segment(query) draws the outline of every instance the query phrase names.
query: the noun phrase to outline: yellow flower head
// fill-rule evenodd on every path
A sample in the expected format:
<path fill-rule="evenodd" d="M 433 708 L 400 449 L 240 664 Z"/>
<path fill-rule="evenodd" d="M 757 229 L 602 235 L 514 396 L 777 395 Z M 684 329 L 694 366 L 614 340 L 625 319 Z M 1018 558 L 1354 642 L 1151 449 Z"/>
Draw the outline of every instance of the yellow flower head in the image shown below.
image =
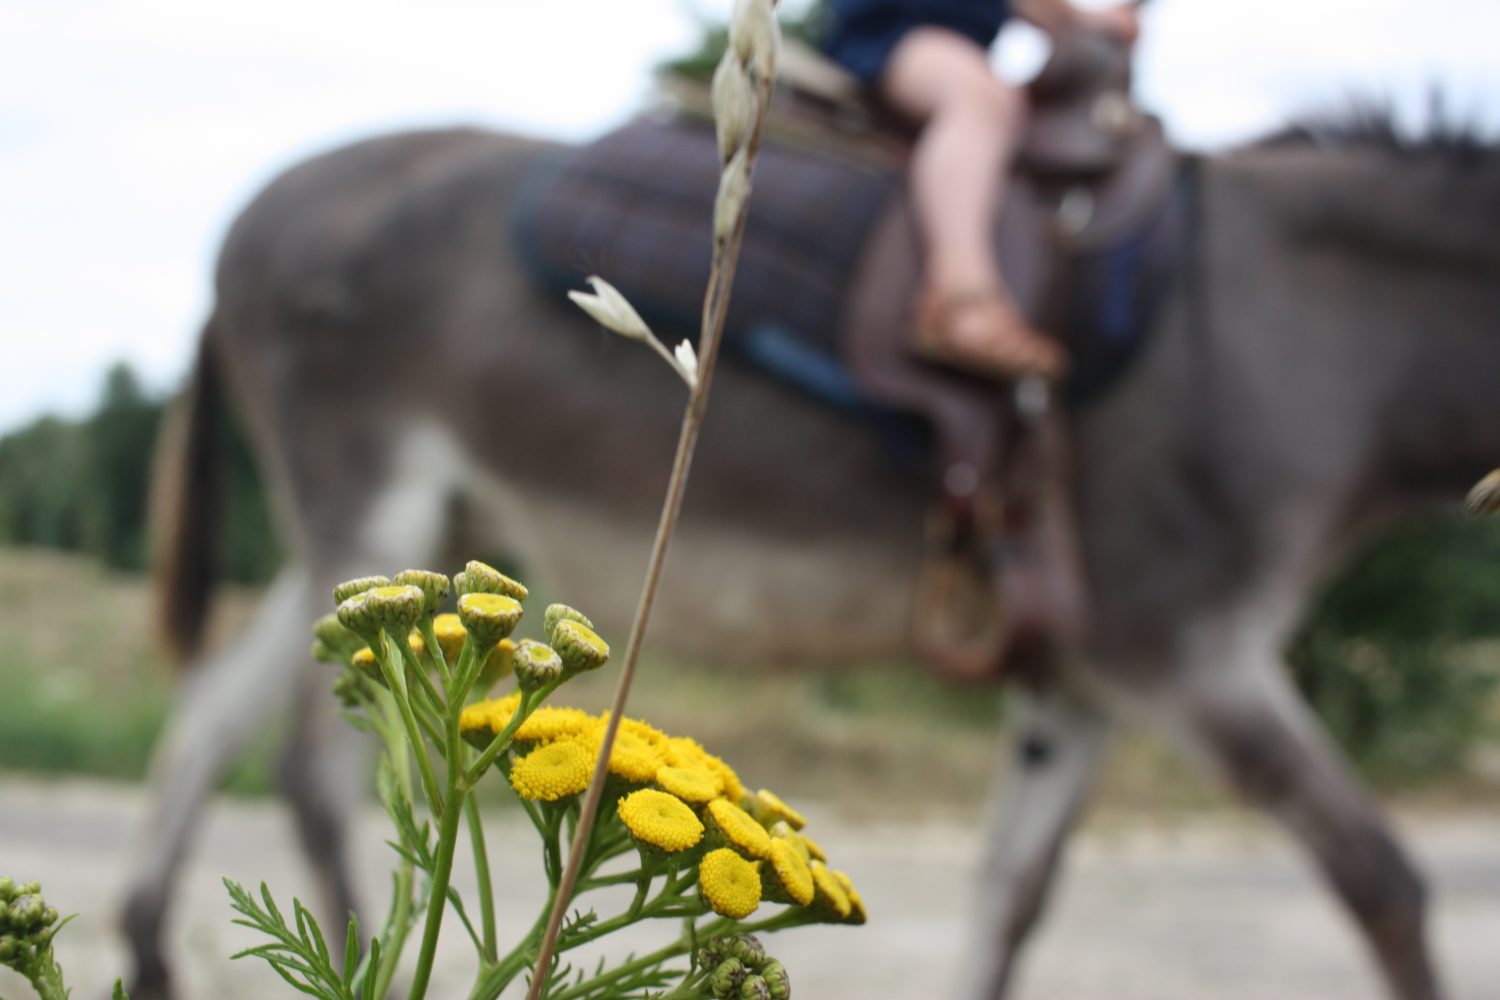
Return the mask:
<path fill-rule="evenodd" d="M 779 820 L 769 826 L 768 831 L 773 840 L 784 840 L 797 852 L 804 862 L 811 860 L 812 855 L 802 837 L 785 822 Z"/>
<path fill-rule="evenodd" d="M 487 735 L 497 734 L 504 729 L 519 706 L 521 698 L 520 693 L 513 693 L 503 698 L 479 701 L 465 707 L 460 716 L 460 730 L 464 733 L 488 731 Z"/>
<path fill-rule="evenodd" d="M 811 859 L 815 859 L 827 863 L 828 857 L 826 853 L 817 842 L 804 833 L 798 834 Z"/>
<path fill-rule="evenodd" d="M 516 730 L 515 739 L 519 741 L 538 743 L 548 743 L 559 739 L 593 735 L 598 721 L 578 708 L 543 706 L 536 709 Z M 584 745 L 588 745 L 593 741 L 581 740 Z"/>
<path fill-rule="evenodd" d="M 367 646 L 350 657 L 350 662 L 356 670 L 360 670 L 373 676 L 380 676 L 380 661 L 375 660 L 375 651 Z"/>
<path fill-rule="evenodd" d="M 511 771 L 511 784 L 520 797 L 534 801 L 554 802 L 562 798 L 583 792 L 588 786 L 592 773 L 595 756 L 587 747 L 575 740 L 561 740 L 539 747 L 517 761 Z"/>
<path fill-rule="evenodd" d="M 732 919 L 743 919 L 756 910 L 761 899 L 761 884 L 757 864 L 747 860 L 731 849 L 721 847 L 706 854 L 699 866 L 699 889 L 704 902 L 715 912 Z"/>
<path fill-rule="evenodd" d="M 617 732 L 610 757 L 609 772 L 633 783 L 644 784 L 652 782 L 664 762 L 654 746 L 644 737 L 622 726 Z M 602 726 L 595 736 L 602 740 Z"/>
<path fill-rule="evenodd" d="M 513 669 L 515 652 L 518 647 L 510 638 L 501 640 L 490 652 L 483 665 L 476 681 L 476 688 L 480 691 L 487 691 L 502 679 L 512 673 Z"/>
<path fill-rule="evenodd" d="M 774 876 L 775 885 L 786 898 L 800 906 L 805 906 L 812 902 L 815 892 L 813 876 L 808 863 L 787 840 L 778 838 L 771 841 L 769 860 L 769 873 Z"/>
<path fill-rule="evenodd" d="M 419 662 L 426 652 L 426 645 L 425 640 L 418 629 L 412 629 L 408 634 L 407 638 L 408 644 L 413 654 L 417 657 Z"/>
<path fill-rule="evenodd" d="M 456 662 L 461 653 L 467 634 L 459 615 L 451 613 L 444 613 L 436 616 L 433 623 L 433 629 L 446 661 L 451 665 Z"/>
<path fill-rule="evenodd" d="M 771 848 L 771 839 L 765 830 L 746 812 L 726 799 L 716 799 L 707 805 L 707 814 L 722 835 L 724 840 L 743 853 L 755 858 L 763 859 L 769 857 Z"/>
<path fill-rule="evenodd" d="M 663 752 L 668 765 L 680 767 L 695 767 L 708 770 L 717 775 L 722 785 L 722 795 L 734 802 L 738 802 L 745 796 L 745 790 L 734 770 L 722 760 L 709 752 L 695 740 L 685 737 L 673 737 L 668 739 Z"/>
<path fill-rule="evenodd" d="M 847 892 L 829 869 L 822 862 L 814 861 L 809 865 L 815 886 L 815 894 L 819 905 L 834 913 L 841 919 L 850 917 L 852 910 L 852 904 Z"/>
<path fill-rule="evenodd" d="M 663 766 L 656 771 L 655 781 L 662 789 L 692 805 L 703 805 L 717 798 L 722 788 L 722 784 L 716 775 L 704 769 Z"/>
<path fill-rule="evenodd" d="M 838 870 L 832 870 L 831 874 L 845 892 L 851 904 L 851 911 L 846 918 L 847 922 L 860 925 L 867 923 L 867 912 L 863 903 L 862 898 L 854 886 L 851 879 L 843 872 Z"/>
<path fill-rule="evenodd" d="M 499 640 L 508 636 L 515 628 L 523 614 L 522 606 L 518 601 L 503 594 L 479 592 L 470 592 L 459 598 L 458 611 L 461 622 L 477 645 L 479 651 L 487 653 Z"/>
<path fill-rule="evenodd" d="M 806 825 L 806 820 L 802 815 L 782 801 L 778 796 L 766 789 L 761 789 L 756 794 L 752 811 L 758 820 L 769 825 L 779 820 L 784 821 L 795 830 L 799 830 Z"/>
<path fill-rule="evenodd" d="M 618 808 L 620 819 L 635 840 L 668 853 L 675 853 L 696 846 L 703 836 L 704 826 L 688 805 L 673 796 L 655 789 L 640 789 L 621 799 Z"/>

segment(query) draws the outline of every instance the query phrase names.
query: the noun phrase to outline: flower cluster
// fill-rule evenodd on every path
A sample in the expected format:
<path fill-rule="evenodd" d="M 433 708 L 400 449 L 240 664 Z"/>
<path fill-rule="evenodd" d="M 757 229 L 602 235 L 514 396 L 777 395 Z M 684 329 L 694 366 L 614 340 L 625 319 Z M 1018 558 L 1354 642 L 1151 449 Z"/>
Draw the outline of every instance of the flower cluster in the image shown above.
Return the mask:
<path fill-rule="evenodd" d="M 61 980 L 61 973 L 52 958 L 51 947 L 53 938 L 62 925 L 57 911 L 44 900 L 39 882 L 16 883 L 11 877 L 0 877 L 0 966 L 6 966 L 27 978 L 41 997 L 66 996 Z"/>
<path fill-rule="evenodd" d="M 753 935 L 741 933 L 716 938 L 704 946 L 696 956 L 697 965 L 708 973 L 704 983 L 704 990 L 715 1000 L 789 1000 L 791 993 L 789 977 L 782 963 L 768 955 L 760 941 Z"/>
<path fill-rule="evenodd" d="M 638 849 L 652 872 L 689 872 L 703 907 L 733 920 L 745 920 L 766 901 L 800 909 L 810 921 L 861 924 L 867 919 L 863 901 L 846 875 L 827 867 L 824 850 L 803 833 L 804 817 L 770 790 L 748 791 L 733 768 L 692 738 L 668 734 L 641 720 L 623 717 L 608 763 L 608 806 L 599 817 L 599 840 L 626 850 L 625 838 Z M 496 762 L 519 797 L 543 808 L 567 810 L 586 789 L 598 758 L 609 714 L 591 715 L 577 708 L 541 707 L 516 726 L 520 693 L 467 705 L 460 719 L 461 732 L 476 746 L 486 746 L 497 734 L 513 728 L 511 751 Z M 612 839 L 611 828 L 623 831 L 624 837 Z"/>

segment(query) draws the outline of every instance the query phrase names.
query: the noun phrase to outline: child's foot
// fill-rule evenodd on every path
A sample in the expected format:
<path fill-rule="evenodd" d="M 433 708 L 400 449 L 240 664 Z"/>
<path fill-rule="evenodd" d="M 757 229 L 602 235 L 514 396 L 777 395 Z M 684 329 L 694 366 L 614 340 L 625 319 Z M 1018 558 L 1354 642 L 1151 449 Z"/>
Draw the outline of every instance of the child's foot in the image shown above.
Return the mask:
<path fill-rule="evenodd" d="M 1001 379 L 1031 374 L 1058 379 L 1067 371 L 1067 355 L 1060 345 L 1032 327 L 1003 293 L 997 290 L 985 290 L 962 294 L 924 295 L 919 307 L 913 349 L 924 358 L 979 375 Z"/>

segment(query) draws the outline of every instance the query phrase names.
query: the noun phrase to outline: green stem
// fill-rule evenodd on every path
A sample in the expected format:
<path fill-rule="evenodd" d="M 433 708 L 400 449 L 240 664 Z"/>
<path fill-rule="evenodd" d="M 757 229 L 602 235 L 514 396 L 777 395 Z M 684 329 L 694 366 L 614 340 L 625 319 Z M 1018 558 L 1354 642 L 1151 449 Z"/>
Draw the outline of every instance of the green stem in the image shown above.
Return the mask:
<path fill-rule="evenodd" d="M 452 679 L 454 675 L 447 664 L 445 655 L 436 637 L 433 619 L 430 615 L 424 615 L 419 622 L 419 630 L 424 640 L 426 647 L 437 666 L 446 690 L 452 690 Z"/>
<path fill-rule="evenodd" d="M 463 802 L 468 823 L 478 886 L 480 914 L 483 931 L 482 960 L 493 965 L 497 959 L 497 936 L 496 917 L 492 885 L 482 823 L 475 797 L 468 794 Z"/>
<path fill-rule="evenodd" d="M 675 942 L 657 951 L 625 963 L 609 971 L 587 980 L 571 988 L 550 996 L 548 1000 L 574 1000 L 588 995 L 601 987 L 644 971 L 689 951 L 690 945 L 684 937 Z"/>
<path fill-rule="evenodd" d="M 496 735 L 480 756 L 468 770 L 465 776 L 465 783 L 470 786 L 476 784 L 485 771 L 501 753 L 508 749 L 515 732 L 536 707 L 550 695 L 561 682 L 560 680 L 549 684 L 536 691 L 524 694 L 520 705 L 502 732 Z"/>
<path fill-rule="evenodd" d="M 377 658 L 406 730 L 411 752 L 415 755 L 429 807 L 435 816 L 443 816 L 443 801 L 422 734 L 412 709 L 404 679 L 404 671 L 395 671 L 390 655 Z"/>
<path fill-rule="evenodd" d="M 438 852 L 432 873 L 423 937 L 411 988 L 408 995 L 409 1000 L 422 1000 L 429 983 L 441 924 L 448 901 L 447 895 L 458 834 L 458 825 L 462 813 L 461 798 L 467 791 L 459 786 L 457 768 L 449 768 L 449 800 L 454 806 L 442 815 L 438 836 Z"/>

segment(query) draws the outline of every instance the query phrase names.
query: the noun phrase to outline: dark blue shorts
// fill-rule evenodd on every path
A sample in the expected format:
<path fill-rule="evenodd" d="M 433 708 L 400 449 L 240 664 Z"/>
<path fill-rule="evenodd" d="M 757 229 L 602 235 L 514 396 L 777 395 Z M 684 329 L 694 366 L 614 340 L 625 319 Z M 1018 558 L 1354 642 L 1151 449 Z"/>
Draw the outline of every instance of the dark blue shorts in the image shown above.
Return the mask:
<path fill-rule="evenodd" d="M 907 32 L 920 27 L 941 27 L 968 37 L 987 50 L 993 43 L 1008 14 L 1006 0 L 832 0 L 830 28 L 823 41 L 824 51 L 867 84 L 873 84 L 880 77 L 894 49 Z"/>

